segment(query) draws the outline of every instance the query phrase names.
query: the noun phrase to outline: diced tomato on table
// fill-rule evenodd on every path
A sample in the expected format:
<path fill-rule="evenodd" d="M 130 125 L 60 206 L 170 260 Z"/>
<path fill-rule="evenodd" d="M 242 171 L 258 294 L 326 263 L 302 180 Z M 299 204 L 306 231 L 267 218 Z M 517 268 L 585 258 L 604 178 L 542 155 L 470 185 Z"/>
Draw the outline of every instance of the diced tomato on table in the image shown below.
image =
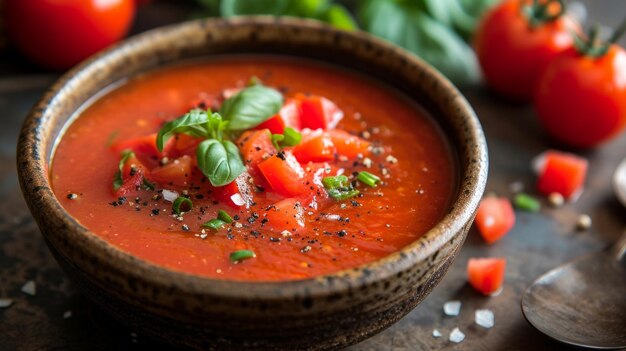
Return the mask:
<path fill-rule="evenodd" d="M 547 195 L 551 193 L 560 193 L 565 199 L 570 199 L 574 198 L 580 194 L 584 185 L 588 164 L 587 160 L 574 154 L 550 150 L 538 156 L 534 163 L 537 165 L 538 176 L 537 187 L 540 192 Z"/>
<path fill-rule="evenodd" d="M 476 224 L 479 232 L 485 241 L 490 244 L 500 239 L 508 233 L 513 227 L 515 223 L 515 214 L 510 201 L 506 198 L 500 198 L 492 196 L 489 196 L 482 199 L 479 206 L 474 223 Z"/>
<path fill-rule="evenodd" d="M 506 264 L 506 259 L 502 258 L 471 258 L 468 262 L 467 267 L 468 281 L 473 288 L 485 295 L 492 295 L 497 293 L 501 290 L 504 280 Z"/>

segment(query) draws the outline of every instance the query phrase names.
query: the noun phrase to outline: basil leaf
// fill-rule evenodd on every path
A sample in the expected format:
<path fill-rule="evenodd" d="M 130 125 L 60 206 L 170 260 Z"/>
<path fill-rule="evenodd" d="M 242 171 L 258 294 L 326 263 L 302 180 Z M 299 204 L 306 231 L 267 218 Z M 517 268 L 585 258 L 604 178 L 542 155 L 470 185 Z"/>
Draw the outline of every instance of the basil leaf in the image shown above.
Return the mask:
<path fill-rule="evenodd" d="M 118 169 L 115 174 L 114 176 L 113 183 L 113 187 L 116 192 L 121 186 L 122 186 L 123 182 L 122 172 L 125 164 L 130 158 L 135 156 L 134 152 L 130 150 L 125 150 L 121 152 L 121 157 L 118 165 Z"/>
<path fill-rule="evenodd" d="M 222 0 L 220 6 L 220 12 L 223 17 L 229 17 L 241 15 L 248 15 L 259 14 L 274 15 L 276 16 L 285 14 L 289 6 L 292 1 L 288 0 Z"/>
<path fill-rule="evenodd" d="M 175 134 L 182 133 L 197 137 L 209 137 L 209 132 L 207 123 L 209 120 L 209 114 L 205 111 L 195 109 L 175 120 L 169 122 L 162 127 L 157 136 L 157 147 L 159 151 L 163 151 L 164 144 Z"/>
<path fill-rule="evenodd" d="M 475 54 L 468 44 L 451 28 L 429 16 L 426 10 L 425 0 L 415 2 L 411 1 L 366 0 L 361 3 L 358 14 L 364 28 L 371 33 L 401 46 L 419 56 L 439 70 L 451 80 L 458 84 L 472 84 L 479 81 L 479 71 L 478 64 Z M 442 14 L 441 5 L 430 0 L 427 7 L 443 20 L 454 23 L 453 14 L 449 18 Z"/>
<path fill-rule="evenodd" d="M 213 186 L 222 186 L 230 183 L 238 176 L 245 171 L 245 166 L 240 156 L 239 151 L 236 145 L 230 141 L 221 141 L 214 139 L 207 139 L 200 143 L 196 150 L 196 154 L 198 163 L 198 167 L 202 172 L 210 181 Z"/>
<path fill-rule="evenodd" d="M 268 119 L 279 111 L 283 104 L 283 97 L 281 93 L 274 89 L 260 85 L 254 85 L 243 89 L 238 93 L 225 101 L 222 105 L 220 112 L 225 121 L 229 121 L 228 129 L 237 131 L 249 129 L 254 127 Z"/>
<path fill-rule="evenodd" d="M 359 195 L 359 190 L 353 188 L 348 178 L 344 175 L 337 176 L 324 177 L 322 180 L 323 185 L 327 192 L 329 196 L 337 200 L 343 200 Z"/>

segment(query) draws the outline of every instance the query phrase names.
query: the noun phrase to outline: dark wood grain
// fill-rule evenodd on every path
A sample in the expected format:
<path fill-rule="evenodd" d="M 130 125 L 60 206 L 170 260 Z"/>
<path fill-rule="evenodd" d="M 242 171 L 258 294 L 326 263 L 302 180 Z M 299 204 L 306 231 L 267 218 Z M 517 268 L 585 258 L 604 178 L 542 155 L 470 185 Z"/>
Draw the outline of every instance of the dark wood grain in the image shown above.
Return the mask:
<path fill-rule="evenodd" d="M 580 255 L 602 249 L 618 238 L 625 225 L 626 211 L 613 196 L 610 187 L 611 174 L 621 159 L 626 156 L 626 134 L 597 150 L 583 153 L 591 161 L 586 190 L 578 202 L 556 209 L 547 208 L 536 214 L 518 213 L 517 224 L 508 236 L 492 246 L 487 246 L 472 229 L 459 257 L 441 283 L 419 307 L 386 331 L 350 348 L 354 350 L 548 350 L 568 349 L 539 333 L 524 320 L 520 307 L 521 294 L 532 281 L 546 271 Z M 28 110 L 45 88 L 47 76 L 38 76 L 42 85 L 18 84 L 19 79 L 37 72 L 13 57 L 0 59 L 0 86 L 10 88 L 0 91 L 0 106 L 2 126 L 0 130 L 0 297 L 14 299 L 13 305 L 0 310 L 0 350 L 35 350 L 152 349 L 159 346 L 119 326 L 85 300 L 54 261 L 26 207 L 18 187 L 15 165 L 15 146 L 19 125 Z M 464 91 L 483 123 L 490 148 L 490 178 L 487 190 L 508 196 L 510 182 L 521 181 L 530 193 L 534 190 L 534 179 L 529 166 L 531 158 L 545 149 L 555 147 L 543 135 L 535 120 L 531 107 L 504 103 L 480 87 Z M 499 256 L 508 257 L 505 290 L 497 297 L 488 298 L 478 295 L 466 284 L 465 267 L 468 257 Z M 172 3 L 157 3 L 140 15 L 136 31 L 184 17 L 186 13 Z M 623 14 L 623 0 L 589 1 L 590 19 L 614 26 Z M 495 312 L 496 326 L 488 330 L 474 324 L 474 311 L 478 308 L 489 308 Z M 445 317 L 442 308 L 445 301 L 457 299 L 463 302 L 460 317 Z M 590 230 L 582 232 L 575 231 L 576 218 L 581 212 L 592 216 L 593 225 Z M 467 336 L 460 345 L 447 342 L 448 334 L 455 327 L 459 327 Z M 37 283 L 37 296 L 28 296 L 20 291 L 22 284 L 31 279 Z M 437 339 L 432 336 L 433 328 L 441 331 L 443 336 Z M 65 311 L 73 311 L 70 318 L 63 318 Z"/>

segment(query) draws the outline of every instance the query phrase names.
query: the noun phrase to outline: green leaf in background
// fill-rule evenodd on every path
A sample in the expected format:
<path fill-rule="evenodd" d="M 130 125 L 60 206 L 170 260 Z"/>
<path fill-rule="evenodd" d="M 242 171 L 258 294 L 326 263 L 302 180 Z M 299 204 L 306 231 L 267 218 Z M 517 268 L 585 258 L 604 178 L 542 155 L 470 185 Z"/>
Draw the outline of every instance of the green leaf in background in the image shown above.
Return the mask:
<path fill-rule="evenodd" d="M 221 0 L 220 8 L 220 12 L 223 17 L 230 17 L 242 15 L 247 15 L 262 14 L 279 16 L 280 15 L 285 15 L 292 1 L 290 0 Z"/>
<path fill-rule="evenodd" d="M 222 141 L 214 139 L 208 139 L 201 142 L 196 149 L 196 154 L 198 163 L 198 167 L 209 180 L 213 186 L 222 186 L 230 183 L 238 176 L 246 170 L 237 147 L 232 141 Z"/>
<path fill-rule="evenodd" d="M 225 101 L 222 105 L 220 112 L 224 119 L 229 122 L 228 129 L 238 131 L 252 128 L 263 122 L 278 112 L 283 104 L 283 97 L 281 93 L 274 89 L 260 85 L 254 85 L 245 88 L 235 95 Z"/>
<path fill-rule="evenodd" d="M 354 30 L 358 29 L 358 25 L 348 10 L 344 6 L 337 4 L 335 4 L 330 6 L 321 14 L 316 18 L 322 21 L 330 24 L 340 29 L 347 30 Z"/>
<path fill-rule="evenodd" d="M 476 83 L 479 78 L 479 72 L 477 60 L 472 49 L 454 30 L 429 16 L 424 10 L 424 4 L 416 1 L 367 0 L 362 2 L 358 14 L 364 29 L 375 35 L 388 40 L 405 48 L 424 59 L 439 70 L 452 81 L 458 84 L 469 84 Z"/>

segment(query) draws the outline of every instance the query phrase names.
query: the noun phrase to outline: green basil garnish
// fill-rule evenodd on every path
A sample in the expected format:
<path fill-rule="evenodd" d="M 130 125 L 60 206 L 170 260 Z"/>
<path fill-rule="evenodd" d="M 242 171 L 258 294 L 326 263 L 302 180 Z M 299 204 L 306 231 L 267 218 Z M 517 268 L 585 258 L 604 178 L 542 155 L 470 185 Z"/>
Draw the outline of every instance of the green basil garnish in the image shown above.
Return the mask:
<path fill-rule="evenodd" d="M 212 219 L 202 224 L 201 227 L 214 229 L 216 230 L 222 228 L 225 223 L 226 225 L 226 222 L 216 218 L 217 219 Z"/>
<path fill-rule="evenodd" d="M 202 110 L 195 109 L 177 119 L 169 122 L 162 127 L 157 136 L 157 140 L 156 141 L 158 150 L 163 151 L 164 144 L 175 134 L 180 133 L 198 137 L 208 137 L 208 131 L 207 129 L 208 125 L 209 117 L 207 112 Z"/>
<path fill-rule="evenodd" d="M 116 192 L 122 185 L 123 183 L 123 168 L 125 164 L 130 158 L 136 156 L 133 154 L 135 153 L 130 150 L 125 150 L 121 152 L 121 157 L 119 162 L 118 169 L 115 174 L 114 176 L 113 183 L 113 187 Z"/>
<path fill-rule="evenodd" d="M 220 109 L 220 113 L 225 120 L 229 121 L 228 129 L 236 131 L 246 130 L 255 127 L 277 113 L 283 105 L 283 97 L 281 93 L 274 89 L 261 85 L 253 85 L 243 89 L 235 95 L 225 101 Z"/>
<path fill-rule="evenodd" d="M 371 187 L 376 187 L 378 182 L 382 182 L 381 181 L 380 177 L 366 171 L 362 171 L 358 173 L 357 178 L 360 181 Z"/>
<path fill-rule="evenodd" d="M 223 210 L 219 210 L 218 212 L 217 219 L 221 220 L 226 223 L 232 223 L 233 221 L 232 217 L 226 212 Z"/>
<path fill-rule="evenodd" d="M 202 172 L 210 181 L 213 186 L 222 186 L 228 184 L 246 170 L 236 145 L 230 141 L 220 141 L 216 139 L 207 139 L 200 143 L 196 150 L 196 154 L 198 163 L 198 167 Z"/>
<path fill-rule="evenodd" d="M 330 197 L 339 200 L 344 200 L 356 196 L 360 193 L 359 190 L 353 188 L 348 179 L 345 175 L 340 175 L 338 176 L 324 177 L 322 180 L 323 185 Z"/>

